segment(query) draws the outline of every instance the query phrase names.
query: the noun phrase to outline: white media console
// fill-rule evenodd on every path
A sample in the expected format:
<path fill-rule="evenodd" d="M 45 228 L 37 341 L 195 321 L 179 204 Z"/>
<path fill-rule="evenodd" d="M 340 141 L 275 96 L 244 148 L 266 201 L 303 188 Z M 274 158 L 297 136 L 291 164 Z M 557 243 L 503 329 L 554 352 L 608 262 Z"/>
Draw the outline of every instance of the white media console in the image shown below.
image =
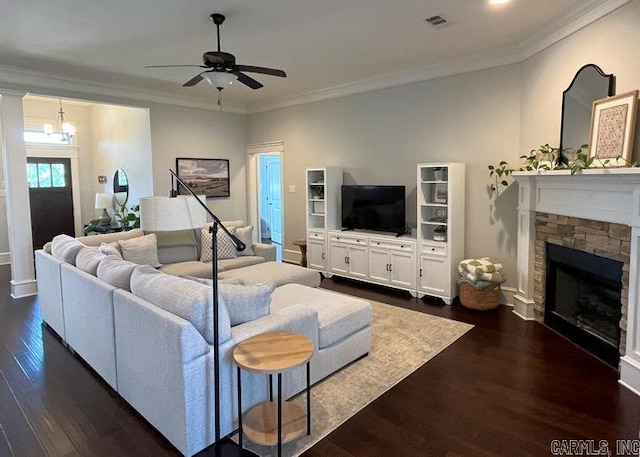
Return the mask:
<path fill-rule="evenodd" d="M 337 275 L 409 291 L 415 298 L 428 295 L 440 298 L 449 305 L 457 295 L 457 264 L 464 256 L 464 191 L 465 171 L 464 164 L 456 163 L 417 164 L 417 236 L 404 235 L 399 237 L 392 234 L 363 231 L 341 231 L 341 201 L 342 169 L 333 167 L 306 169 L 307 215 L 307 266 L 323 272 L 326 276 Z"/>

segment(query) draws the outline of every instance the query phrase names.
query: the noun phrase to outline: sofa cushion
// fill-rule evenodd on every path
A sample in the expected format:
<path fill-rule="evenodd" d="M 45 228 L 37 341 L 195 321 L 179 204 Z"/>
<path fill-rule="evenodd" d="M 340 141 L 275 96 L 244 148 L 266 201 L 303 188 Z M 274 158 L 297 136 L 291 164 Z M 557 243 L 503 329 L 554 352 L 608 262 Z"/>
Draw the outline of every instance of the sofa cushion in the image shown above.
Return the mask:
<path fill-rule="evenodd" d="M 218 268 L 220 272 L 225 271 L 236 269 L 253 265 L 261 263 L 265 261 L 264 257 L 254 256 L 243 256 L 232 259 L 220 259 L 218 262 Z M 266 282 L 265 280 L 260 282 Z"/>
<path fill-rule="evenodd" d="M 179 231 L 153 232 L 149 233 L 155 233 L 157 240 L 158 259 L 161 264 L 176 263 L 186 261 L 194 261 L 199 259 L 199 255 L 196 245 L 195 230 L 180 230 Z"/>
<path fill-rule="evenodd" d="M 159 270 L 167 274 L 175 276 L 191 276 L 203 278 L 212 278 L 212 269 L 211 262 L 207 263 L 204 263 L 200 261 L 188 261 L 172 264 L 166 264 L 161 266 Z M 221 267 L 219 265 L 219 271 L 222 271 Z"/>
<path fill-rule="evenodd" d="M 186 275 L 181 276 L 181 277 L 203 284 L 207 285 L 211 287 L 213 286 L 213 280 L 210 278 L 205 278 Z M 244 282 L 242 280 L 233 278 L 234 279 L 219 279 L 217 283 L 244 285 Z"/>
<path fill-rule="evenodd" d="M 270 282 L 258 285 L 241 285 L 231 284 L 221 281 L 218 285 L 220 295 L 223 299 L 228 311 L 231 325 L 233 326 L 258 319 L 269 314 L 269 307 L 271 300 L 271 296 L 275 288 L 275 282 Z"/>
<path fill-rule="evenodd" d="M 75 265 L 77 253 L 86 245 L 78 240 L 68 235 L 62 234 L 53 238 L 51 248 L 52 256 L 62 261 Z"/>
<path fill-rule="evenodd" d="M 350 296 L 316 288 L 312 288 L 298 284 L 287 284 L 276 289 L 273 294 L 270 308 L 272 313 L 297 304 L 313 309 L 318 313 L 319 328 L 318 339 L 320 349 L 330 346 L 338 342 L 357 331 L 370 325 L 373 317 L 371 305 L 368 301 Z"/>
<path fill-rule="evenodd" d="M 139 237 L 144 235 L 144 232 L 140 229 L 134 229 L 129 231 L 117 232 L 111 233 L 86 236 L 77 238 L 80 241 L 87 246 L 98 246 L 102 243 L 110 243 L 114 242 L 118 240 L 124 240 Z"/>
<path fill-rule="evenodd" d="M 237 227 L 235 234 L 241 241 L 245 243 L 246 247 L 244 250 L 236 252 L 238 256 L 254 256 L 255 252 L 252 246 L 253 241 L 252 239 L 253 225 L 242 227 Z"/>
<path fill-rule="evenodd" d="M 217 235 L 217 259 L 231 259 L 237 257 L 237 250 L 230 237 L 224 230 L 218 230 Z M 209 226 L 201 229 L 201 255 L 200 260 L 203 262 L 212 262 L 212 235 L 209 230 Z M 228 230 L 231 234 L 235 234 L 235 227 Z"/>
<path fill-rule="evenodd" d="M 133 294 L 163 309 L 179 316 L 189 321 L 209 343 L 213 345 L 213 299 L 211 287 L 182 278 L 165 274 L 147 265 L 136 267 L 131 279 L 131 290 Z M 219 342 L 221 343 L 229 339 L 231 334 L 229 316 L 223 299 L 219 297 L 219 326 Z"/>
<path fill-rule="evenodd" d="M 263 262 L 242 268 L 228 269 L 219 273 L 218 276 L 220 279 L 233 278 L 238 278 L 243 280 L 247 284 L 258 284 L 270 281 L 275 281 L 277 286 L 292 283 L 302 284 L 311 287 L 319 287 L 321 279 L 320 274 L 317 270 L 305 268 L 297 265 L 278 262 Z M 253 257 L 242 257 L 235 260 L 246 259 L 250 259 Z"/>
<path fill-rule="evenodd" d="M 125 260 L 115 255 L 108 255 L 101 260 L 97 267 L 96 276 L 100 279 L 115 287 L 130 291 L 130 279 L 134 269 L 139 265 Z"/>
<path fill-rule="evenodd" d="M 156 234 L 152 233 L 147 235 L 126 240 L 118 240 L 118 243 L 122 252 L 122 257 L 126 260 L 141 265 L 150 265 L 153 267 L 158 267 L 161 265 L 158 259 L 157 248 L 157 239 Z"/>
<path fill-rule="evenodd" d="M 88 247 L 83 247 L 78 253 L 76 257 L 76 267 L 83 271 L 88 273 L 96 277 L 97 268 L 100 261 L 104 259 L 105 254 L 101 252 L 99 248 L 94 246 Z"/>

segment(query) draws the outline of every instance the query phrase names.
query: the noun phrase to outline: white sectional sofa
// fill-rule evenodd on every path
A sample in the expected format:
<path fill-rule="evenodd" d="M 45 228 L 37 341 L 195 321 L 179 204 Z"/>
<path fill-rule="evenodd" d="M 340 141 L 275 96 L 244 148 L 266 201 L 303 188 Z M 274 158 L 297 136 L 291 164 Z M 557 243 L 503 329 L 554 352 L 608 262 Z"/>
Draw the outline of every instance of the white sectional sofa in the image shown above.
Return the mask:
<path fill-rule="evenodd" d="M 148 265 L 137 265 L 93 248 L 83 247 L 82 241 L 95 244 L 109 240 L 135 238 L 139 233 L 123 233 L 72 239 L 63 237 L 61 246 L 52 245 L 52 252 L 36 251 L 36 265 L 42 319 L 118 393 L 161 433 L 184 455 L 191 456 L 214 442 L 213 394 L 212 291 L 209 285 L 165 273 Z M 221 412 L 221 430 L 223 437 L 237 428 L 237 388 L 231 352 L 238 342 L 260 333 L 278 330 L 301 333 L 311 339 L 316 350 L 311 360 L 312 382 L 316 382 L 367 353 L 371 345 L 371 306 L 366 301 L 299 284 L 284 284 L 272 291 L 276 283 L 250 286 L 246 289 L 267 297 L 266 308 L 256 314 L 254 309 L 244 310 L 230 296 L 220 294 Z M 246 374 L 243 378 L 243 405 L 245 409 L 267 399 L 267 377 Z M 304 367 L 284 376 L 284 392 L 289 396 L 301 390 L 304 384 Z M 304 275 L 297 276 L 288 270 L 282 278 L 309 278 Z M 222 286 L 227 291 L 241 286 Z M 91 260 L 95 253 L 95 273 Z M 305 269 L 296 266 L 294 273 Z M 255 302 L 265 303 L 260 297 Z"/>

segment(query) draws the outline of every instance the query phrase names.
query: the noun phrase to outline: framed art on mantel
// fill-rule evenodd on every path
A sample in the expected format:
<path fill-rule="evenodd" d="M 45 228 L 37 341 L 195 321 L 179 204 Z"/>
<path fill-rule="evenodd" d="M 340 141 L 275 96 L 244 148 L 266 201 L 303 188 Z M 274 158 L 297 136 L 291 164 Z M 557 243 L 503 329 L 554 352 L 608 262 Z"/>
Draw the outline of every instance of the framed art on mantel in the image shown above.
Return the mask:
<path fill-rule="evenodd" d="M 189 158 L 176 158 L 176 169 L 178 177 L 184 181 L 196 194 L 204 195 L 208 198 L 213 197 L 230 197 L 230 184 L 229 163 L 229 159 L 211 159 Z M 189 193 L 178 185 L 178 193 L 185 195 Z"/>
<path fill-rule="evenodd" d="M 631 162 L 636 119 L 636 110 L 639 91 L 635 90 L 624 94 L 594 101 L 592 113 L 589 147 L 589 156 L 595 158 L 594 163 L 598 163 L 602 166 L 612 166 L 616 167 L 626 166 Z"/>

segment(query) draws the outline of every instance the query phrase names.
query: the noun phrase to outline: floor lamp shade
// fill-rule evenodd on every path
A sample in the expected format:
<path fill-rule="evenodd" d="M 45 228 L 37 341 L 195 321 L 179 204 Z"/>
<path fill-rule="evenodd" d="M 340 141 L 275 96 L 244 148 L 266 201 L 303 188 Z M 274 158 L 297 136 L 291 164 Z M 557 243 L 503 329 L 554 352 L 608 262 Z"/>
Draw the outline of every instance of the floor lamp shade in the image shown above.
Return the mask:
<path fill-rule="evenodd" d="M 161 197 L 159 196 L 155 197 L 144 197 L 140 199 L 140 226 L 143 231 L 168 231 L 194 229 L 204 227 L 207 222 L 207 215 L 200 202 L 194 196 Z M 202 201 L 205 197 L 197 197 Z"/>

